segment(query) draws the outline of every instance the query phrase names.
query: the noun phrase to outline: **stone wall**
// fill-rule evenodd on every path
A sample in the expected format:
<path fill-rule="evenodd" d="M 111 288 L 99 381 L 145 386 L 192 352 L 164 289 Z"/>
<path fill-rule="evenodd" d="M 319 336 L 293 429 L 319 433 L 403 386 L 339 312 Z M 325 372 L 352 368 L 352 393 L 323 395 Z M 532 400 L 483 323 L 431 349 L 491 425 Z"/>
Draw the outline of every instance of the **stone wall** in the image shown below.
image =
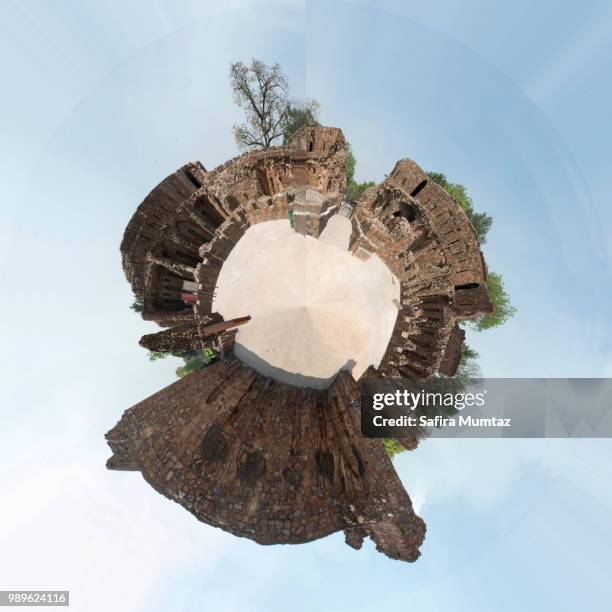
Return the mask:
<path fill-rule="evenodd" d="M 492 310 L 486 291 L 486 268 L 474 230 L 458 204 L 411 160 L 401 160 L 383 183 L 366 191 L 354 208 L 344 203 L 346 144 L 340 129 L 303 127 L 286 147 L 244 154 L 207 173 L 200 163 L 188 164 L 160 183 L 138 208 L 127 227 L 121 247 L 124 271 L 135 293 L 144 299 L 144 317 L 168 328 L 142 337 L 141 344 L 151 350 L 177 353 L 210 346 L 222 352 L 222 360 L 190 374 L 128 410 L 106 437 L 113 452 L 108 469 L 137 470 L 159 492 L 185 507 L 200 520 L 263 544 L 307 542 L 343 529 L 347 544 L 358 549 L 367 536 L 389 557 L 414 562 L 426 532 L 380 441 L 361 437 L 358 415 L 359 387 L 349 374 L 341 371 L 327 390 L 297 388 L 266 378 L 235 360 L 232 351 L 235 333 L 212 308 L 222 264 L 249 227 L 258 223 L 292 217 L 295 231 L 317 237 L 331 215 L 340 212 L 352 219 L 351 252 L 364 260 L 376 253 L 401 282 L 398 315 L 387 350 L 378 369 L 369 368 L 363 377 L 406 377 L 424 379 L 437 372 L 452 376 L 459 366 L 464 333 L 456 323 Z M 401 441 L 405 448 L 415 449 L 423 432 L 415 431 L 414 436 Z"/>
<path fill-rule="evenodd" d="M 183 350 L 187 338 L 191 338 L 191 350 L 206 346 L 196 328 L 213 320 L 212 304 L 220 267 L 233 247 L 251 225 L 270 220 L 289 219 L 290 209 L 297 193 L 314 190 L 324 201 L 321 213 L 314 222 L 307 223 L 301 231 L 318 237 L 330 214 L 336 211 L 346 184 L 345 174 L 346 146 L 342 132 L 336 128 L 306 127 L 299 130 L 286 148 L 278 148 L 242 154 L 208 173 L 199 162 L 186 165 L 160 183 L 144 200 L 128 224 L 121 246 L 124 271 L 135 293 L 144 299 L 143 319 L 155 321 L 163 327 L 177 327 L 177 333 L 164 335 L 159 341 L 148 337 L 142 341 L 147 346 L 167 343 L 169 338 L 176 337 L 181 347 L 176 346 L 174 351 Z M 191 332 L 185 332 L 185 326 L 192 326 Z"/>
<path fill-rule="evenodd" d="M 493 309 L 486 292 L 486 268 L 475 232 L 463 210 L 443 189 L 431 181 L 423 170 L 411 160 L 405 159 L 398 162 L 384 183 L 367 190 L 355 207 L 352 217 L 353 229 L 350 246 L 353 253 L 362 259 L 376 253 L 401 282 L 401 307 L 392 337 L 380 367 L 381 373 L 391 376 L 427 377 L 439 371 L 452 376 L 460 363 L 457 357 L 457 321 L 477 317 Z"/>
<path fill-rule="evenodd" d="M 218 362 L 187 376 L 129 409 L 106 437 L 114 453 L 107 465 L 111 469 L 137 470 L 160 493 L 182 505 L 202 521 L 261 544 L 304 543 L 345 529 L 348 544 L 359 549 L 364 537 L 372 537 L 380 551 L 393 558 L 415 561 L 426 529 L 422 520 L 413 513 L 412 505 L 380 441 L 361 437 L 358 412 L 353 404 L 360 391 L 348 373 L 341 373 L 329 390 L 300 389 L 268 379 L 237 363 Z"/>
<path fill-rule="evenodd" d="M 326 226 L 330 216 L 338 213 L 341 200 L 340 194 L 336 194 L 326 197 L 320 192 L 313 189 L 299 189 L 294 192 L 293 200 L 290 206 L 292 223 L 296 232 L 318 238 L 321 233 Z"/>

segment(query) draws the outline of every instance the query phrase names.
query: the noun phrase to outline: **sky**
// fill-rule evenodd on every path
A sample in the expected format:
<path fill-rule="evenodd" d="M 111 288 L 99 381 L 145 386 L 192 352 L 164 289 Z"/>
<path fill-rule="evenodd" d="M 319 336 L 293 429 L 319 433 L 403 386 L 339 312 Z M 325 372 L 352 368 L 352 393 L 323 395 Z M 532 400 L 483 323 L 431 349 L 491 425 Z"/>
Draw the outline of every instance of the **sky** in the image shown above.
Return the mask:
<path fill-rule="evenodd" d="M 612 8 L 606 1 L 497 2 L 480 0 L 412 2 L 278 2 L 159 0 L 55 2 L 3 0 L 0 18 L 0 62 L 3 78 L 0 119 L 0 243 L 2 368 L 0 495 L 0 589 L 71 589 L 72 609 L 79 611 L 351 611 L 408 607 L 414 610 L 606 610 L 611 597 L 609 548 L 612 541 L 612 443 L 608 440 L 431 440 L 394 460 L 398 473 L 429 528 L 420 559 L 413 565 L 388 560 L 368 542 L 359 553 L 344 545 L 342 533 L 307 545 L 262 547 L 197 522 L 189 513 L 155 493 L 137 473 L 112 473 L 103 467 L 110 453 L 102 437 L 126 408 L 175 380 L 176 359 L 149 362 L 136 340 L 155 328 L 130 311 L 131 293 L 120 268 L 119 241 L 133 210 L 153 186 L 184 163 L 198 158 L 208 170 L 237 154 L 230 127 L 242 117 L 233 104 L 227 78 L 229 62 L 254 57 L 281 63 L 296 96 L 318 99 L 323 123 L 341 127 L 356 153 L 358 180 L 381 180 L 403 156 L 466 185 L 477 207 L 495 217 L 484 251 L 490 269 L 502 274 L 518 314 L 500 329 L 467 335 L 486 377 L 603 377 L 612 375 L 610 208 Z"/>

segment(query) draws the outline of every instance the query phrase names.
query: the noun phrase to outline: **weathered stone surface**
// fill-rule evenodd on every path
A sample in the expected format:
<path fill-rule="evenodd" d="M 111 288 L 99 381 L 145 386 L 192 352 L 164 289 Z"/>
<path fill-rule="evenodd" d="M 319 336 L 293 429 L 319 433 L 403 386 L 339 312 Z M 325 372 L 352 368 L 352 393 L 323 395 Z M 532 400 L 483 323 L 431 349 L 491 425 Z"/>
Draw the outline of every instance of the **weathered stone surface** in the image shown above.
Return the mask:
<path fill-rule="evenodd" d="M 461 358 L 461 350 L 465 335 L 464 331 L 456 325 L 451 331 L 443 358 L 438 372 L 447 376 L 451 376 L 455 374 L 459 366 Z"/>
<path fill-rule="evenodd" d="M 356 206 L 352 218 L 351 249 L 355 255 L 363 258 L 373 253 L 379 256 L 400 280 L 402 287 L 401 307 L 393 335 L 379 369 L 387 376 L 427 377 L 437 372 L 453 375 L 459 364 L 461 343 L 455 330 L 457 321 L 477 317 L 492 310 L 486 291 L 486 268 L 475 232 L 462 209 L 443 189 L 431 181 L 423 170 L 411 160 L 405 159 L 398 162 L 388 178 L 381 184 L 366 191 Z M 450 342 L 454 359 L 444 357 Z"/>
<path fill-rule="evenodd" d="M 415 561 L 425 532 L 424 522 L 413 513 L 412 506 L 380 441 L 360 437 L 358 411 L 354 404 L 358 391 L 357 383 L 343 371 L 329 390 L 300 389 L 268 379 L 237 363 L 217 362 L 180 380 L 126 411 L 119 424 L 106 435 L 114 454 L 108 464 L 111 469 L 137 469 L 157 491 L 187 508 L 200 520 L 261 544 L 304 543 L 343 529 L 372 537 L 381 551 L 393 558 Z"/>
<path fill-rule="evenodd" d="M 292 223 L 295 230 L 299 233 L 312 236 L 318 238 L 325 227 L 330 216 L 337 213 L 341 200 L 340 194 L 330 194 L 326 197 L 321 193 L 313 189 L 297 189 L 290 207 Z"/>
<path fill-rule="evenodd" d="M 184 506 L 202 521 L 263 544 L 307 542 L 343 529 L 348 545 L 358 549 L 367 536 L 389 557 L 414 562 L 425 533 L 424 523 L 417 515 L 380 441 L 361 437 L 358 415 L 359 387 L 349 374 L 340 371 L 330 388 L 319 390 L 298 388 L 266 378 L 240 363 L 231 355 L 235 333 L 212 308 L 219 273 L 230 252 L 252 224 L 292 217 L 295 231 L 318 237 L 329 216 L 338 212 L 352 219 L 351 252 L 362 259 L 376 253 L 401 282 L 401 297 L 392 337 L 378 370 L 369 367 L 363 377 L 399 376 L 421 379 L 438 372 L 451 376 L 459 365 L 464 334 L 456 323 L 492 310 L 486 291 L 486 268 L 475 232 L 458 204 L 411 160 L 400 160 L 384 183 L 367 190 L 354 208 L 341 200 L 345 189 L 346 144 L 340 129 L 307 126 L 296 133 L 288 147 L 243 154 L 208 173 L 198 162 L 186 165 L 159 184 L 140 205 L 128 225 L 121 246 L 124 271 L 135 293 L 144 299 L 143 317 L 169 329 L 142 337 L 141 344 L 152 350 L 178 352 L 211 346 L 221 351 L 222 360 L 192 373 L 129 409 L 106 437 L 113 452 L 107 468 L 139 471 L 156 490 Z M 420 432 L 400 442 L 408 449 L 417 448 Z"/>

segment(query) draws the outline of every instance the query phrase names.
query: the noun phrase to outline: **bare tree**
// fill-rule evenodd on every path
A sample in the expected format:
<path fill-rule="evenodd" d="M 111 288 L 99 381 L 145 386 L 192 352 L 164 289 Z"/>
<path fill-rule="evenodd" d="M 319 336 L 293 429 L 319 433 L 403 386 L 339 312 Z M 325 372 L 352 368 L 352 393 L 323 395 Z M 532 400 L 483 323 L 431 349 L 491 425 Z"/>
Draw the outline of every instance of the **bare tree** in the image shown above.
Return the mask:
<path fill-rule="evenodd" d="M 268 66 L 260 60 L 252 59 L 250 66 L 238 62 L 230 64 L 230 80 L 235 102 L 246 111 L 246 122 L 238 125 L 234 125 L 234 134 L 237 145 L 241 149 L 269 148 L 279 139 L 283 139 L 285 132 L 285 125 L 289 108 L 289 88 L 287 79 L 282 73 L 278 63 Z"/>

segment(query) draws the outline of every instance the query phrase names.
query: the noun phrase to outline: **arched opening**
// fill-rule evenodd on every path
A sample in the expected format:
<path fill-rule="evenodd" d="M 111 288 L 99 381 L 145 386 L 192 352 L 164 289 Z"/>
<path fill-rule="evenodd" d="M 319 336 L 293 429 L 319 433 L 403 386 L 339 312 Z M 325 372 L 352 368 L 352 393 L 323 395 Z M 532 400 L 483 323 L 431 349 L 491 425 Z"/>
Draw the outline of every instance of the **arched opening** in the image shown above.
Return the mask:
<path fill-rule="evenodd" d="M 405 202 L 401 202 L 399 208 L 392 216 L 399 218 L 404 218 L 411 223 L 416 219 L 417 212 L 416 208 L 412 205 Z"/>
<path fill-rule="evenodd" d="M 428 182 L 427 180 L 423 180 L 418 184 L 410 194 L 412 197 L 416 197 L 426 186 Z"/>

